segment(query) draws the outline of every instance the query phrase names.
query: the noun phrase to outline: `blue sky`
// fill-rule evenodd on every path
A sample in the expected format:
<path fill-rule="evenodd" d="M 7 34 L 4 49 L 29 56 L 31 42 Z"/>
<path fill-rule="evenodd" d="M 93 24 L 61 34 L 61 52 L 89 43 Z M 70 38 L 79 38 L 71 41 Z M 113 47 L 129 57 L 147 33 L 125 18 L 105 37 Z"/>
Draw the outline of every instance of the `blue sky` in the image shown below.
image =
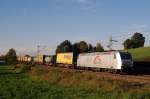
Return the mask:
<path fill-rule="evenodd" d="M 150 1 L 148 0 L 0 0 L 0 54 L 5 52 L 10 48 L 15 48 L 19 54 L 29 53 L 35 54 L 37 45 L 46 45 L 48 51 L 43 53 L 53 54 L 57 45 L 62 41 L 67 39 L 74 43 L 79 41 L 84 40 L 94 45 L 98 42 L 101 42 L 105 49 L 107 44 L 110 36 L 119 41 L 118 43 L 114 44 L 113 48 L 121 49 L 122 47 L 121 43 L 127 38 L 131 36 L 135 32 L 142 32 L 146 38 L 146 45 L 148 46 L 150 43 L 149 37 L 150 27 L 149 29 L 150 24 L 149 20 L 150 16 Z"/>

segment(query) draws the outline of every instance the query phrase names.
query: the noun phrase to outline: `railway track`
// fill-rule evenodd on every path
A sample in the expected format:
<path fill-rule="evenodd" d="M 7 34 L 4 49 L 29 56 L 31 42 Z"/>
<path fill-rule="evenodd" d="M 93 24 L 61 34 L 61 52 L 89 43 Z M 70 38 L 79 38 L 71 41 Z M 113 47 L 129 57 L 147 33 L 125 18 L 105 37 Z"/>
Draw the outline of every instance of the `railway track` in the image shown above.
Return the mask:
<path fill-rule="evenodd" d="M 62 68 L 58 67 L 49 66 L 48 68 L 50 69 L 53 68 L 57 68 L 63 71 L 68 72 L 72 72 L 79 71 L 81 73 L 89 73 L 93 74 L 98 78 L 103 78 L 101 77 L 106 78 L 108 78 L 114 80 L 122 80 L 130 82 L 145 83 L 149 83 L 150 85 L 150 75 L 144 74 L 133 74 L 135 75 L 131 74 L 115 74 L 107 72 L 97 72 L 85 70 L 74 69 L 61 67 Z"/>
<path fill-rule="evenodd" d="M 150 75 L 132 75 L 124 74 L 126 75 L 115 74 L 100 72 L 98 73 L 96 73 L 98 77 L 102 77 L 111 78 L 117 80 L 124 80 L 129 82 L 133 82 L 144 83 L 150 83 Z"/>

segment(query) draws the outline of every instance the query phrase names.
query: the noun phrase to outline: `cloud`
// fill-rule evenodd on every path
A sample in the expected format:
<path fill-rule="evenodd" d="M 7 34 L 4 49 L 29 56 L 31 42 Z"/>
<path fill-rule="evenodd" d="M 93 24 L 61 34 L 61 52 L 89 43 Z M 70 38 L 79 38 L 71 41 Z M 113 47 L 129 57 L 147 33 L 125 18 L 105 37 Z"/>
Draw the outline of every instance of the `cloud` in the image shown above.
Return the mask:
<path fill-rule="evenodd" d="M 96 0 L 73 0 L 76 1 L 79 3 L 87 3 L 95 1 Z"/>
<path fill-rule="evenodd" d="M 131 27 L 132 31 L 139 32 L 144 32 L 149 31 L 148 26 L 143 24 L 135 24 L 131 25 Z"/>
<path fill-rule="evenodd" d="M 78 3 L 82 10 L 87 10 L 90 11 L 88 10 L 93 11 L 95 12 L 96 10 L 96 0 L 73 0 Z"/>
<path fill-rule="evenodd" d="M 96 1 L 98 0 L 55 0 L 56 4 L 56 8 L 63 8 L 67 5 L 71 5 L 69 4 L 74 5 L 72 7 L 78 8 L 84 11 L 91 11 L 95 12 L 96 10 Z"/>
<path fill-rule="evenodd" d="M 97 1 L 95 0 L 73 0 L 79 3 L 95 3 Z"/>

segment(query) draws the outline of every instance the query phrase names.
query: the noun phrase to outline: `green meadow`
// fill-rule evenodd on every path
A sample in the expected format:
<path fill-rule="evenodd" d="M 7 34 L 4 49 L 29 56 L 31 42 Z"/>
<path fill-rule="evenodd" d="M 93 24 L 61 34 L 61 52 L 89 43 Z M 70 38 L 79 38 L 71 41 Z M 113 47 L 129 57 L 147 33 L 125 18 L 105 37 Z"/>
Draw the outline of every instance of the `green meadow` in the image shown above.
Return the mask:
<path fill-rule="evenodd" d="M 150 47 L 142 47 L 144 48 L 139 48 L 127 50 L 132 54 L 134 60 L 141 61 L 150 61 Z"/>
<path fill-rule="evenodd" d="M 74 70 L 72 71 L 64 71 L 63 69 L 55 68 L 50 68 L 38 66 L 36 67 L 32 67 L 32 69 L 31 70 L 26 72 L 27 73 L 14 73 L 0 74 L 0 99 L 150 99 L 150 84 L 137 82 L 131 82 L 118 80 L 114 80 L 107 78 L 99 78 L 95 77 L 95 74 L 86 72 L 82 72 Z"/>

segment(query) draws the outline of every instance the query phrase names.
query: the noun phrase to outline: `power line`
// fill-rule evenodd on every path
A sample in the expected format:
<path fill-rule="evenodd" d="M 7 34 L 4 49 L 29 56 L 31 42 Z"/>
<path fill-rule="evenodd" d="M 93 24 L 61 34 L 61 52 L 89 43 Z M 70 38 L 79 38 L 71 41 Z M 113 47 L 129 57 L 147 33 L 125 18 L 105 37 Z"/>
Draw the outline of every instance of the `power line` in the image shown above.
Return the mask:
<path fill-rule="evenodd" d="M 48 51 L 50 50 L 46 50 L 46 45 L 37 45 L 37 50 L 38 62 L 39 60 L 39 55 L 42 54 L 40 53 L 44 51 Z"/>
<path fill-rule="evenodd" d="M 113 46 L 115 42 L 119 44 L 120 45 L 121 44 L 122 45 L 125 40 L 132 37 L 134 35 L 134 31 L 133 33 L 127 33 L 114 35 L 109 38 L 109 44 L 106 46 L 111 50 L 112 50 L 112 46 Z M 142 33 L 145 38 L 146 38 L 145 42 L 145 46 L 149 46 L 150 44 L 150 40 L 148 39 L 150 35 L 149 34 L 147 31 L 146 33 Z"/>
<path fill-rule="evenodd" d="M 110 49 L 108 50 L 112 50 L 112 47 L 114 42 L 118 42 L 118 41 L 113 39 L 111 35 L 109 39 L 109 44 L 106 46 Z"/>

